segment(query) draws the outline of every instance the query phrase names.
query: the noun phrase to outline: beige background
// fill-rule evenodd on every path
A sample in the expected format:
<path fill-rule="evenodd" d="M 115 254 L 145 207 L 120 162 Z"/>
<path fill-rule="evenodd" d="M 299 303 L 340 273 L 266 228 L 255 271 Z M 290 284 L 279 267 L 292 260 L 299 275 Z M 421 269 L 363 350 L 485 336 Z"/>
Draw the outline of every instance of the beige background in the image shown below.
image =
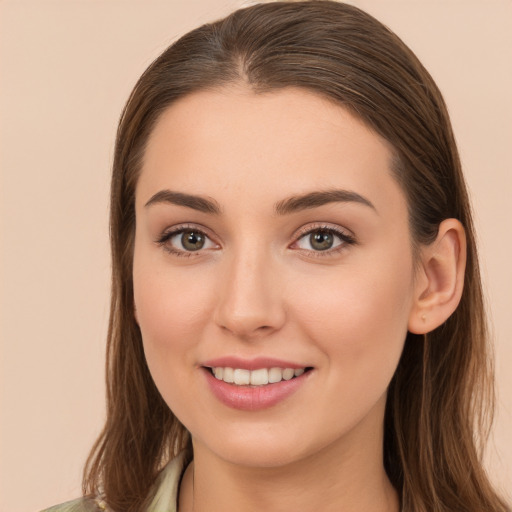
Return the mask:
<path fill-rule="evenodd" d="M 133 84 L 145 67 L 177 36 L 201 23 L 218 17 L 243 3 L 232 0 L 52 0 L 0 0 L 1 245 L 2 249 L 1 276 L 1 381 L 0 512 L 32 511 L 79 496 L 81 468 L 89 448 L 100 429 L 104 412 L 103 385 L 104 343 L 108 313 L 109 269 L 107 222 L 109 169 L 117 118 Z M 486 288 L 495 326 L 498 382 L 500 397 L 494 447 L 490 451 L 488 468 L 495 482 L 510 493 L 512 478 L 512 316 L 509 311 L 512 304 L 512 217 L 509 200 L 512 193 L 512 0 L 363 0 L 354 2 L 385 22 L 413 48 L 437 81 L 449 105 L 476 211 Z"/>

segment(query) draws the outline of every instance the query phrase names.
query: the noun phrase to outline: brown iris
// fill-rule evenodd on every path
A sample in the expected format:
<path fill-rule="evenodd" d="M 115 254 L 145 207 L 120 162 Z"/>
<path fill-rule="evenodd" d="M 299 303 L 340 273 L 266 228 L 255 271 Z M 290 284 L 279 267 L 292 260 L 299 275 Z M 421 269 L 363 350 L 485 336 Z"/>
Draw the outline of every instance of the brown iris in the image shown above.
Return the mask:
<path fill-rule="evenodd" d="M 205 243 L 205 236 L 199 232 L 191 231 L 184 231 L 181 237 L 181 241 L 182 245 L 186 250 L 191 251 L 196 251 L 202 249 Z"/>
<path fill-rule="evenodd" d="M 316 231 L 310 235 L 310 243 L 312 248 L 316 250 L 323 251 L 331 248 L 334 242 L 334 238 L 333 234 L 327 231 Z"/>

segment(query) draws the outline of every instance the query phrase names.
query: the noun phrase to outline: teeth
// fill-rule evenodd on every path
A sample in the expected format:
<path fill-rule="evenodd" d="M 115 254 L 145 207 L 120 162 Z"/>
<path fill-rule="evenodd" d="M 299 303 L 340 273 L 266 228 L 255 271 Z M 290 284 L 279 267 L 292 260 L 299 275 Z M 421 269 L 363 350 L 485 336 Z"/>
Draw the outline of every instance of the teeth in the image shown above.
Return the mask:
<path fill-rule="evenodd" d="M 223 380 L 227 383 L 233 383 L 234 381 L 234 370 L 231 368 L 227 367 L 225 368 L 224 368 L 222 380 Z"/>
<path fill-rule="evenodd" d="M 268 384 L 268 370 L 266 369 L 257 369 L 259 370 L 254 370 L 250 372 L 250 384 L 253 385 L 264 385 Z"/>
<path fill-rule="evenodd" d="M 290 380 L 293 376 L 294 378 L 294 370 L 290 368 L 287 368 L 283 370 L 283 379 L 286 380 Z"/>
<path fill-rule="evenodd" d="M 222 380 L 227 383 L 233 383 L 241 386 L 245 385 L 260 386 L 279 382 L 283 380 L 289 380 L 295 377 L 299 377 L 305 372 L 305 368 L 294 369 L 290 368 L 279 368 L 275 367 L 267 369 L 266 368 L 254 370 L 238 369 L 227 367 L 216 367 L 211 369 L 217 380 Z"/>
<path fill-rule="evenodd" d="M 281 381 L 282 379 L 282 372 L 281 368 L 272 368 L 269 370 L 268 381 L 268 382 L 272 383 L 276 383 Z"/>
<path fill-rule="evenodd" d="M 250 376 L 251 372 L 249 370 L 241 369 L 235 369 L 234 372 L 234 383 L 237 385 L 248 385 L 250 382 Z"/>

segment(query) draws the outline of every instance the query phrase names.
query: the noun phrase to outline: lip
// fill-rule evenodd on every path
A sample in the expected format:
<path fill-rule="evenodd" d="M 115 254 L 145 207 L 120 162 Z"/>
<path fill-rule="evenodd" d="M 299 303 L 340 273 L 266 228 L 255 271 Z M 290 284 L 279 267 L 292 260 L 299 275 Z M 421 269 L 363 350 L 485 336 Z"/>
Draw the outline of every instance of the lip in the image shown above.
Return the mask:
<path fill-rule="evenodd" d="M 257 370 L 257 369 L 278 367 L 279 368 L 287 368 L 298 369 L 308 367 L 310 366 L 269 357 L 260 357 L 249 359 L 245 359 L 233 356 L 225 356 L 222 357 L 206 361 L 200 364 L 200 366 L 207 367 L 228 367 L 236 369 Z"/>
<path fill-rule="evenodd" d="M 287 381 L 283 380 L 277 383 L 270 384 L 259 386 L 239 386 L 225 382 L 214 377 L 209 368 L 202 367 L 201 369 L 206 379 L 208 386 L 215 397 L 222 403 L 230 408 L 245 411 L 256 411 L 270 408 L 284 401 L 300 389 L 308 380 L 312 372 L 308 371 L 299 376 Z M 268 366 L 257 366 L 255 369 Z M 276 367 L 281 365 L 270 365 Z M 240 368 L 240 366 L 235 366 L 235 368 Z M 220 364 L 216 366 L 224 366 Z M 293 366 L 285 366 L 289 368 Z M 250 369 L 246 367 L 242 369 Z"/>

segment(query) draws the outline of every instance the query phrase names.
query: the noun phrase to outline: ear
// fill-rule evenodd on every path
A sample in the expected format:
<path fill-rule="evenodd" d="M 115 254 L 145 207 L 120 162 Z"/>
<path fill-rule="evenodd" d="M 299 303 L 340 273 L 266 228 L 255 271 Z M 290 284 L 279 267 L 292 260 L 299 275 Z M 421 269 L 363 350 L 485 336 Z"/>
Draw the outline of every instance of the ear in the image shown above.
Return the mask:
<path fill-rule="evenodd" d="M 420 248 L 420 261 L 416 276 L 414 288 L 414 300 L 409 319 L 408 330 L 416 334 L 425 334 L 435 329 L 445 322 L 455 310 L 459 304 L 463 289 L 466 260 L 466 240 L 464 228 L 457 219 L 446 219 L 440 224 L 438 234 L 435 241 Z"/>

